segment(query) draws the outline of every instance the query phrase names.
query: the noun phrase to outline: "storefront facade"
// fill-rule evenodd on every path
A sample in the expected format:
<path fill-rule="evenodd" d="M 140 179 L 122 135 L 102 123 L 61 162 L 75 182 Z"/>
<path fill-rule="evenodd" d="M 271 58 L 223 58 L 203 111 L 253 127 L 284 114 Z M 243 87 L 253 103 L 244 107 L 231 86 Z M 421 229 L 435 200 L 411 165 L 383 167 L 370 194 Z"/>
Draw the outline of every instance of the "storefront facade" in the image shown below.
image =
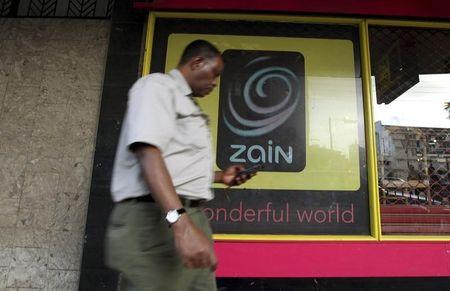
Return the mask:
<path fill-rule="evenodd" d="M 118 3 L 113 13 L 111 35 L 104 82 L 80 283 L 80 290 L 114 290 L 119 276 L 102 265 L 102 239 L 111 203 L 109 197 L 109 179 L 122 116 L 126 105 L 126 92 L 137 77 L 150 73 L 167 71 L 175 66 L 184 46 L 191 41 L 200 38 L 213 42 L 223 53 L 226 65 L 218 87 L 199 104 L 210 117 L 210 128 L 217 169 L 236 163 L 265 165 L 257 177 L 244 187 L 227 190 L 215 185 L 216 199 L 204 209 L 215 230 L 215 246 L 220 263 L 217 275 L 221 290 L 374 290 L 378 288 L 406 288 L 410 290 L 447 290 L 450 276 L 450 186 L 449 182 L 450 136 L 449 104 L 450 100 L 450 14 L 445 2 L 408 1 L 367 3 L 358 1 L 307 3 L 286 0 L 282 3 L 249 1 L 168 1 L 135 2 L 133 7 Z"/>

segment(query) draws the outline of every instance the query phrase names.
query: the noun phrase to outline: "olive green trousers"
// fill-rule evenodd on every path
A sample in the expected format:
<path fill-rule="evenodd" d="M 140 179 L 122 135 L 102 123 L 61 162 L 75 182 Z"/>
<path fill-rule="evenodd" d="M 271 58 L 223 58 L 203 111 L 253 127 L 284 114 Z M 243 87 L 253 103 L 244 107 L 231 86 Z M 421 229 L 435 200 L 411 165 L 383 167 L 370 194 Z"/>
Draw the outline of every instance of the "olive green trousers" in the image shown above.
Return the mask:
<path fill-rule="evenodd" d="M 121 277 L 119 291 L 217 291 L 215 275 L 209 268 L 199 269 L 189 269 L 184 267 L 181 260 L 175 249 L 172 230 L 168 226 L 160 209 L 156 203 L 149 202 L 127 201 L 115 205 L 111 215 L 105 239 L 105 263 L 111 268 L 121 272 Z M 208 221 L 201 208 L 186 208 L 187 212 L 194 224 L 202 230 L 209 238 L 213 235 Z"/>

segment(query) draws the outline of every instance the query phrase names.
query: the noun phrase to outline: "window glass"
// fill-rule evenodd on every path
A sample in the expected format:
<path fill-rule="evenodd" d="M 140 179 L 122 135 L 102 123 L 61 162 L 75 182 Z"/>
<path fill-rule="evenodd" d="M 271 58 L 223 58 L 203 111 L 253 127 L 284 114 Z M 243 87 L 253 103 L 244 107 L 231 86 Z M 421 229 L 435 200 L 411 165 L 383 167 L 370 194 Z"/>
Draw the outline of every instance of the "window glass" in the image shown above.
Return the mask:
<path fill-rule="evenodd" d="M 241 164 L 248 168 L 260 164 L 258 175 L 247 183 L 238 187 L 227 188 L 220 184 L 214 184 L 215 198 L 205 206 L 204 211 L 211 223 L 215 234 L 236 235 L 237 239 L 249 235 L 370 235 L 370 219 L 366 164 L 360 62 L 359 31 L 357 25 L 344 25 L 251 21 L 220 21 L 185 19 L 161 19 L 155 19 L 154 42 L 151 53 L 151 72 L 167 72 L 176 66 L 184 47 L 196 39 L 204 39 L 214 44 L 223 54 L 225 68 L 216 87 L 208 97 L 198 99 L 198 104 L 208 116 L 215 170 L 222 170 L 233 164 Z"/>
<path fill-rule="evenodd" d="M 372 92 L 376 133 L 378 172 L 379 179 L 378 183 L 381 208 L 382 234 L 450 235 L 450 185 L 449 181 L 450 141 L 450 31 L 441 29 L 423 29 L 373 26 L 369 28 L 372 78 Z"/>

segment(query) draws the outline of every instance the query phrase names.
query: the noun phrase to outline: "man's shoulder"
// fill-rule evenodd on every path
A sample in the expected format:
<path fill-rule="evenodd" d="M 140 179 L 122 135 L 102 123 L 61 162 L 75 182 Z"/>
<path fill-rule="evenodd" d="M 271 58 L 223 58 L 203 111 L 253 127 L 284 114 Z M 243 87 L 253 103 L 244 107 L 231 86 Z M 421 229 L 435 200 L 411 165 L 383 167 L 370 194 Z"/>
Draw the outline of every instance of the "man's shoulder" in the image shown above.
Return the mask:
<path fill-rule="evenodd" d="M 160 86 L 165 86 L 169 87 L 174 86 L 174 81 L 169 75 L 161 73 L 153 73 L 148 75 L 144 76 L 137 80 L 133 87 L 137 87 L 150 86 L 154 85 L 159 87 Z"/>
<path fill-rule="evenodd" d="M 137 98 L 147 98 L 158 99 L 163 97 L 165 98 L 174 96 L 173 92 L 174 92 L 176 88 L 176 84 L 170 76 L 166 74 L 158 73 L 153 73 L 142 77 L 135 82 L 129 91 L 128 95 L 130 100 Z"/>

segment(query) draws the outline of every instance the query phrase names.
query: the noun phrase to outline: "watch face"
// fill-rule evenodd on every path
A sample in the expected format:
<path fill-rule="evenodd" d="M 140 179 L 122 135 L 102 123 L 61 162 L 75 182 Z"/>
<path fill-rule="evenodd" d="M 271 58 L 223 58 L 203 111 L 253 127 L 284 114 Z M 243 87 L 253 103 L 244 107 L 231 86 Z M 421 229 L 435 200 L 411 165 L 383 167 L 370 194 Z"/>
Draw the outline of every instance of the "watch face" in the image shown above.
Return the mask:
<path fill-rule="evenodd" d="M 180 215 L 181 214 L 178 214 L 176 210 L 171 210 L 167 213 L 166 218 L 166 219 L 169 223 L 173 223 L 177 221 Z"/>

